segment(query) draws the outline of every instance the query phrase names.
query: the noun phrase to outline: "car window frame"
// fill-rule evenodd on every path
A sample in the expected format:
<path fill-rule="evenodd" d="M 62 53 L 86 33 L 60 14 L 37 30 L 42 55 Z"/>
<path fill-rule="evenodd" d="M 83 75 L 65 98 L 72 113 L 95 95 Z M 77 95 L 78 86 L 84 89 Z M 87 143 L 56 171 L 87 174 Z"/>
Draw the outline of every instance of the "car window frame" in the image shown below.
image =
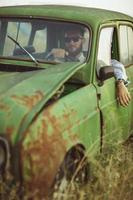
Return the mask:
<path fill-rule="evenodd" d="M 106 28 L 110 28 L 110 27 L 114 28 L 115 34 L 115 40 L 117 41 L 115 41 L 117 44 L 116 43 L 117 47 L 116 52 L 116 56 L 119 61 L 119 47 L 118 45 L 119 44 L 118 39 L 118 35 L 117 22 L 112 21 L 110 22 L 109 22 L 102 24 L 101 25 L 99 28 L 97 36 L 97 42 L 96 49 L 97 47 L 96 51 L 96 68 L 95 66 L 96 72 L 96 76 L 99 80 L 99 71 L 101 67 L 98 67 L 98 52 L 99 48 L 98 47 L 99 47 L 100 35 L 102 29 Z M 111 60 L 111 55 L 113 54 L 110 54 L 110 62 Z"/>
<path fill-rule="evenodd" d="M 118 27 L 117 25 L 118 31 L 118 41 L 119 55 L 119 59 L 120 57 L 120 26 L 128 26 L 132 28 L 133 31 L 133 23 L 129 21 L 118 21 Z M 132 63 L 124 64 L 125 68 L 129 67 L 129 66 L 133 65 L 133 61 Z"/>
<path fill-rule="evenodd" d="M 87 63 L 90 58 L 90 53 L 92 46 L 91 48 L 92 44 L 92 29 L 90 25 L 86 23 L 74 20 L 75 21 L 72 21 L 64 19 L 51 18 L 45 17 L 32 17 L 31 19 L 31 16 L 19 16 L 13 15 L 15 16 L 8 16 L 2 17 L 4 16 L 0 16 L 0 19 L 4 18 L 9 19 L 7 18 L 11 19 L 9 18 L 16 20 L 14 19 L 18 20 L 16 19 L 20 20 L 18 19 L 23 20 L 21 19 L 28 20 L 47 20 L 57 22 L 55 21 L 65 23 L 78 24 L 82 26 L 84 26 L 88 29 L 89 37 L 88 46 L 88 50 L 86 54 L 86 58 L 84 62 L 82 63 Z M 11 58 L 11 60 L 18 60 L 27 61 L 29 62 L 30 60 L 26 58 L 19 59 L 21 58 L 17 57 L 13 57 L 15 58 Z M 11 57 L 7 57 L 3 56 L 4 57 L 0 57 L 0 58 L 5 59 L 6 59 L 10 60 L 10 58 Z M 33 40 L 35 39 L 31 40 L 30 39 L 29 37 L 28 45 L 29 44 L 33 43 Z M 41 63 L 45 63 L 45 61 L 41 60 L 40 61 Z M 32 33 L 31 32 L 30 36 L 31 38 Z M 34 32 L 34 36 L 35 38 L 35 34 Z M 3 44 L 5 42 L 4 40 Z"/>

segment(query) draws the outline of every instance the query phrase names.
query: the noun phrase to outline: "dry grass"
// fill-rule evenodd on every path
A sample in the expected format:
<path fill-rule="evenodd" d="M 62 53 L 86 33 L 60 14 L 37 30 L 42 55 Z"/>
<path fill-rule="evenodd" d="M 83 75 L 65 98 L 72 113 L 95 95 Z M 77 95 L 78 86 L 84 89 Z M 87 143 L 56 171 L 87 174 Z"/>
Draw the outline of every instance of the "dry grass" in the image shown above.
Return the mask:
<path fill-rule="evenodd" d="M 98 155 L 97 154 L 97 158 L 91 160 L 92 165 L 91 166 L 91 177 L 89 183 L 83 186 L 80 185 L 73 182 L 69 183 L 64 179 L 65 184 L 65 190 L 56 192 L 53 198 L 50 198 L 50 200 L 132 200 L 133 198 L 133 151 L 132 153 L 133 148 L 122 147 L 115 145 L 109 149 L 104 151 L 105 153 Z M 14 185 L 12 182 L 12 178 L 10 176 L 6 178 L 6 182 L 0 182 L 0 200 L 21 200 L 18 196 L 18 185 Z M 25 200 L 33 199 L 34 200 L 45 200 L 45 198 L 39 199 L 36 195 L 31 198 L 28 191 L 23 198 Z"/>
<path fill-rule="evenodd" d="M 111 149 L 106 150 L 102 155 L 98 155 L 96 159 L 91 160 L 92 166 L 91 164 L 92 172 L 91 179 L 89 183 L 88 184 L 81 187 L 81 186 L 77 185 L 74 183 L 68 184 L 67 188 L 66 189 L 63 193 L 61 192 L 56 193 L 56 194 L 53 199 L 56 200 L 132 200 L 133 198 L 133 153 L 131 148 L 123 147 L 124 146 L 120 147 L 116 146 L 112 146 Z"/>

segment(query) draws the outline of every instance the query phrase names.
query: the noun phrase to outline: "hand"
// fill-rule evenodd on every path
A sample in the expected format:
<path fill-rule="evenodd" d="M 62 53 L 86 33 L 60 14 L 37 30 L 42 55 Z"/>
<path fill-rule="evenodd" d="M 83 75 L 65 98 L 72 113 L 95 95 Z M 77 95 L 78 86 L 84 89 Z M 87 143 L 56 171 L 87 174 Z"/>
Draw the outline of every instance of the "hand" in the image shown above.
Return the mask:
<path fill-rule="evenodd" d="M 55 49 L 56 48 L 52 49 L 50 53 L 55 57 L 53 58 L 65 58 L 66 53 L 64 49 L 59 48 Z"/>
<path fill-rule="evenodd" d="M 125 106 L 127 106 L 129 103 L 131 99 L 131 98 L 130 94 L 126 86 L 125 86 L 123 81 L 118 81 L 117 84 L 117 94 L 118 100 L 120 104 L 120 105 Z"/>

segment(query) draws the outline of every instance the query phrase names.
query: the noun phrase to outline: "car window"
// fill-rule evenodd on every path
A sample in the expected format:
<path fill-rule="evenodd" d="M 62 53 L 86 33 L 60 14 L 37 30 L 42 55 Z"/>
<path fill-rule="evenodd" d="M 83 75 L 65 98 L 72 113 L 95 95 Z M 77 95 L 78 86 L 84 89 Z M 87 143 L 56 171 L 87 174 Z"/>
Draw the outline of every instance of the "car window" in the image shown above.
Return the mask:
<path fill-rule="evenodd" d="M 39 53 L 43 52 L 47 50 L 47 28 L 42 29 L 44 30 L 38 30 L 35 32 L 35 36 L 33 42 L 33 46 L 36 47 L 36 51 Z"/>
<path fill-rule="evenodd" d="M 46 61 L 50 51 L 55 48 L 65 49 L 65 37 L 64 39 L 65 32 L 67 28 L 76 26 L 83 30 L 83 38 L 84 38 L 82 46 L 82 51 L 85 58 L 86 59 L 89 47 L 90 41 L 90 30 L 86 26 L 81 24 L 64 22 L 51 20 L 31 19 L 26 19 L 2 18 L 0 21 L 1 26 L 0 35 L 0 40 L 1 44 L 0 49 L 0 56 L 6 57 L 10 57 L 14 59 L 30 59 L 29 56 L 21 47 L 23 47 L 30 53 L 38 60 L 42 61 Z M 49 61 L 53 61 L 53 57 L 49 57 Z M 67 62 L 64 59 L 63 62 Z"/>
<path fill-rule="evenodd" d="M 129 65 L 129 64 L 133 63 L 133 28 L 129 26 L 125 25 L 121 25 L 120 28 L 120 61 L 125 65 Z"/>
<path fill-rule="evenodd" d="M 114 27 L 105 27 L 107 28 L 103 28 L 100 33 L 98 48 L 97 64 L 97 71 L 99 74 L 99 69 L 104 66 L 107 66 L 111 64 L 111 51 L 112 37 L 114 29 Z"/>
<path fill-rule="evenodd" d="M 28 43 L 29 38 L 31 31 L 31 24 L 27 22 L 10 22 L 10 20 L 7 24 L 7 29 L 6 34 L 11 36 L 12 37 L 21 44 L 23 44 L 23 46 L 26 46 Z M 7 36 L 5 39 L 5 41 L 3 55 L 5 56 L 12 55 L 12 51 L 13 52 L 15 48 L 17 48 L 16 44 L 11 41 Z"/>

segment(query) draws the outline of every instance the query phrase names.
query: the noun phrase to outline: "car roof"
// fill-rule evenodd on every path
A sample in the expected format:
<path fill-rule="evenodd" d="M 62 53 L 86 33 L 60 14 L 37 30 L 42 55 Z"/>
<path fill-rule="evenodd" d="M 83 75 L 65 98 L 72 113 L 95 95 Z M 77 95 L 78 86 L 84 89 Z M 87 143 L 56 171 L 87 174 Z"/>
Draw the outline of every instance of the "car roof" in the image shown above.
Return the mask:
<path fill-rule="evenodd" d="M 110 21 L 121 20 L 132 21 L 133 23 L 133 18 L 125 14 L 119 12 L 102 9 L 86 7 L 71 6 L 63 5 L 20 5 L 22 6 L 17 6 L 1 7 L 0 10 L 0 16 L 22 16 L 39 17 L 43 17 L 50 18 L 59 19 L 82 22 L 84 23 L 88 23 L 88 21 L 91 25 L 98 24 L 96 25 Z"/>

